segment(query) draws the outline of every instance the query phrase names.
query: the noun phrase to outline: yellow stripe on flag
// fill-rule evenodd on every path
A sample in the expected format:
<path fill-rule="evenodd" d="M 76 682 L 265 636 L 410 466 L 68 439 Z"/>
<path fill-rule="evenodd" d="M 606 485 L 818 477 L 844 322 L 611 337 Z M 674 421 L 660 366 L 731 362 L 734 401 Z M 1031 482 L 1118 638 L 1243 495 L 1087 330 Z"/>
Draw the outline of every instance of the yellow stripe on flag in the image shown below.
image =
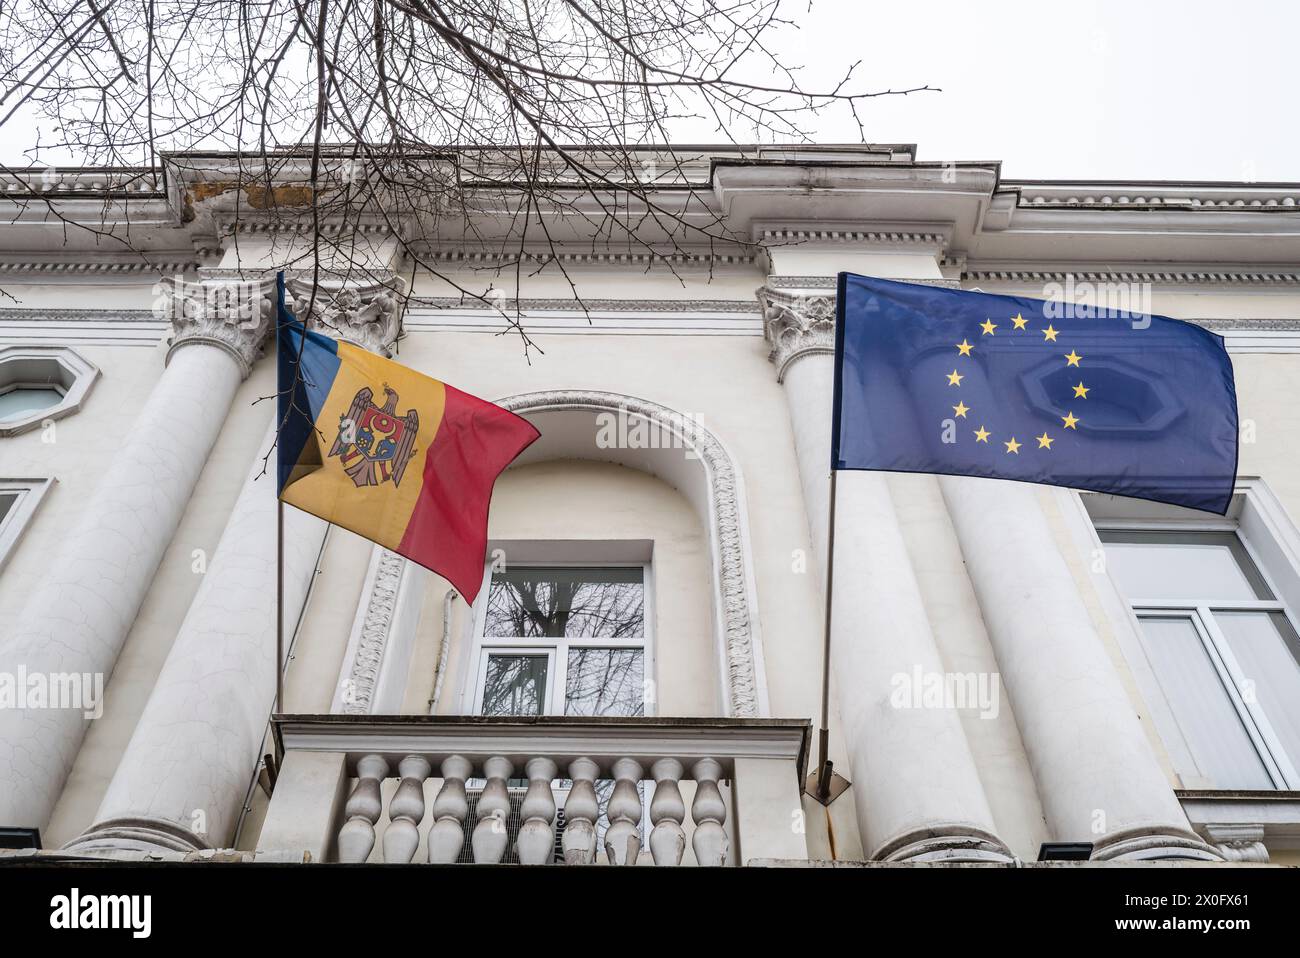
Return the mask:
<path fill-rule="evenodd" d="M 347 343 L 338 344 L 340 367 L 316 422 L 323 466 L 285 487 L 281 500 L 393 549 L 401 542 L 422 487 L 425 455 L 442 423 L 446 396 L 443 383 Z M 394 415 L 401 418 L 414 408 L 419 419 L 416 443 L 399 486 L 390 479 L 368 486 L 357 486 L 345 470 L 340 456 L 329 453 L 340 433 L 340 421 L 347 417 L 358 392 L 367 386 L 372 392 L 374 405 L 383 406 L 385 384 L 399 395 Z"/>

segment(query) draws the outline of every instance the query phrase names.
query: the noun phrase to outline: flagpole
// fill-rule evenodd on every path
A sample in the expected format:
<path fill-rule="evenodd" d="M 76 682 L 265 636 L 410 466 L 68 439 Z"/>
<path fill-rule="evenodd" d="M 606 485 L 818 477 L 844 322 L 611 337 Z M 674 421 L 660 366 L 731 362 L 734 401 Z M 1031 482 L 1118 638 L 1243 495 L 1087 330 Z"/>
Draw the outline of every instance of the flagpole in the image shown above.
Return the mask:
<path fill-rule="evenodd" d="M 283 564 L 284 522 L 284 503 L 277 498 L 277 541 L 276 572 L 277 584 L 276 617 L 276 641 L 277 645 L 276 670 L 275 714 L 281 714 L 283 709 L 284 640 L 284 577 Z"/>
<path fill-rule="evenodd" d="M 832 469 L 830 476 L 830 492 L 827 541 L 822 679 L 820 723 L 818 734 L 818 767 L 806 782 L 805 791 L 823 805 L 828 805 L 848 787 L 849 782 L 834 771 L 829 755 L 829 718 L 830 664 L 834 574 L 834 549 L 836 525 L 837 482 L 838 470 Z"/>
<path fill-rule="evenodd" d="M 829 729 L 830 656 L 834 573 L 834 548 L 836 525 L 837 471 L 832 469 L 830 477 L 829 513 L 828 526 L 825 595 L 823 657 L 820 724 L 819 731 L 819 761 L 817 795 L 824 803 L 828 797 L 832 764 L 829 757 Z"/>

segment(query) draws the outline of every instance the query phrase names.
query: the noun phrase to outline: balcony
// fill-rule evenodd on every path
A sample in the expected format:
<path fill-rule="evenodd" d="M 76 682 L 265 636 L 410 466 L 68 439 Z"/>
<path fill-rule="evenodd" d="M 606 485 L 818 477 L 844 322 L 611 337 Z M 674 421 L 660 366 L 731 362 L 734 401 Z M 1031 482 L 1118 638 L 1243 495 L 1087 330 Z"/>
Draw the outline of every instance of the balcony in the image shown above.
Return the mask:
<path fill-rule="evenodd" d="M 800 789 L 807 761 L 811 725 L 805 720 L 700 718 L 498 718 L 418 716 L 286 715 L 272 719 L 281 767 L 257 845 L 259 855 L 318 862 L 475 863 L 732 866 L 760 859 L 807 860 Z"/>

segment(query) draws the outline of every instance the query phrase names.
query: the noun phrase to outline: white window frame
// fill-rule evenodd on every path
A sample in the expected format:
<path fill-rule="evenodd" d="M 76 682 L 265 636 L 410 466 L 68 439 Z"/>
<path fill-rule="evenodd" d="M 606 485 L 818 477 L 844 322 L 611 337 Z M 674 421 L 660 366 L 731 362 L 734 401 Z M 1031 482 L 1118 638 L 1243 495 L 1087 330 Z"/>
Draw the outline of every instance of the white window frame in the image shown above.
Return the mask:
<path fill-rule="evenodd" d="M 15 436 L 42 427 L 44 423 L 72 415 L 82 407 L 100 373 L 99 368 L 69 347 L 44 344 L 17 344 L 0 347 L 0 393 L 19 388 L 53 388 L 63 396 L 60 402 L 0 422 L 0 438 Z"/>
<path fill-rule="evenodd" d="M 566 698 L 568 653 L 571 648 L 639 649 L 643 655 L 643 689 L 656 687 L 654 627 L 654 593 L 651 561 L 620 561 L 616 559 L 549 561 L 540 557 L 535 560 L 511 563 L 511 568 L 640 568 L 642 572 L 643 594 L 643 636 L 629 639 L 594 638 L 577 640 L 560 637 L 485 637 L 487 601 L 490 590 L 493 565 L 491 561 L 486 564 L 478 601 L 474 604 L 473 631 L 469 661 L 472 681 L 466 683 L 462 705 L 467 714 L 480 715 L 489 654 L 528 654 L 544 651 L 549 653 L 546 700 L 543 715 L 563 716 Z M 656 715 L 656 696 L 643 697 L 643 715 Z"/>
<path fill-rule="evenodd" d="M 1228 532 L 1235 535 L 1275 600 L 1225 600 L 1197 597 L 1184 600 L 1158 600 L 1138 596 L 1126 597 L 1108 573 L 1104 575 L 1113 597 L 1121 604 L 1132 627 L 1132 640 L 1121 644 L 1163 741 L 1174 760 L 1170 744 L 1178 734 L 1179 723 L 1160 686 L 1141 639 L 1142 617 L 1186 618 L 1191 621 L 1276 790 L 1300 789 L 1300 772 L 1285 751 L 1260 703 L 1247 701 L 1240 693 L 1245 676 L 1213 614 L 1217 611 L 1281 612 L 1294 628 L 1299 628 L 1300 588 L 1300 535 L 1277 499 L 1260 478 L 1240 478 L 1227 516 L 1221 517 L 1150 503 L 1104 497 L 1090 498 L 1091 512 L 1084 504 L 1083 493 L 1075 496 L 1098 553 L 1104 554 L 1103 532 Z M 1114 506 L 1113 512 L 1101 505 L 1109 500 Z"/>
<path fill-rule="evenodd" d="M 0 571 L 4 568 L 31 522 L 41 501 L 55 482 L 52 478 L 31 479 L 27 478 L 0 478 L 0 494 L 17 494 L 17 500 L 0 522 Z"/>

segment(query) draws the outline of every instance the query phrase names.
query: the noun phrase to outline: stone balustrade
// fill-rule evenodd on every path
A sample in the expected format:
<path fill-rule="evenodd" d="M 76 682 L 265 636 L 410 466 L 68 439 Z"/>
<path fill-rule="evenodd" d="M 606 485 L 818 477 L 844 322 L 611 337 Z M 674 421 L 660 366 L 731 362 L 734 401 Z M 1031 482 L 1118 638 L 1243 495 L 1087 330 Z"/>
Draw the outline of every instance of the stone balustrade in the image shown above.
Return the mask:
<path fill-rule="evenodd" d="M 807 859 L 800 786 L 805 771 L 810 727 L 804 720 L 541 717 L 533 719 L 461 717 L 321 715 L 274 718 L 280 769 L 257 849 L 320 862 L 585 864 L 730 865 L 757 859 Z"/>

